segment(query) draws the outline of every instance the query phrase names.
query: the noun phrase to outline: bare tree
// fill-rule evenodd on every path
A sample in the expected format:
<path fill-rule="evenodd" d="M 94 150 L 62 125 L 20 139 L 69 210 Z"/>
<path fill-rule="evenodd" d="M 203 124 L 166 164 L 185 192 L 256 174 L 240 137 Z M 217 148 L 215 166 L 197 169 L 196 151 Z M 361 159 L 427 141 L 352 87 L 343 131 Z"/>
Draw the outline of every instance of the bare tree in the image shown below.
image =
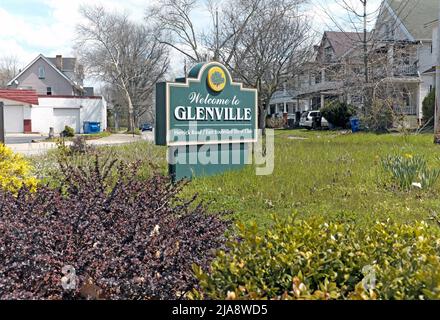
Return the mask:
<path fill-rule="evenodd" d="M 0 87 L 4 88 L 5 87 L 7 86 L 8 82 L 14 78 L 19 72 L 19 65 L 18 58 L 14 56 L 2 56 L 4 57 L 0 57 Z"/>
<path fill-rule="evenodd" d="M 259 8 L 260 0 L 226 0 L 219 3 L 212 0 L 160 0 L 158 4 L 150 7 L 147 11 L 147 21 L 151 20 L 155 22 L 157 27 L 164 30 L 160 41 L 176 50 L 194 63 L 203 62 L 211 60 L 219 60 L 219 51 L 227 51 L 229 55 L 223 54 L 223 61 L 230 62 L 233 57 L 233 50 L 230 48 L 235 48 L 246 27 Z M 212 19 L 210 25 L 204 26 L 203 30 L 198 30 L 194 22 L 196 11 L 204 8 L 210 14 Z M 219 11 L 221 16 L 220 22 L 219 20 Z"/>
<path fill-rule="evenodd" d="M 155 21 L 157 27 L 164 31 L 160 38 L 161 43 L 168 45 L 182 54 L 194 62 L 199 62 L 206 61 L 206 56 L 201 45 L 202 38 L 201 33 L 198 33 L 192 19 L 192 13 L 199 7 L 198 0 L 162 0 L 156 5 L 150 7 L 147 11 L 146 21 Z"/>
<path fill-rule="evenodd" d="M 371 115 L 372 107 L 380 101 L 392 101 L 386 104 L 392 105 L 396 112 L 395 116 L 399 118 L 404 110 L 399 104 L 404 100 L 412 99 L 415 97 L 408 97 L 408 92 L 411 92 L 411 85 L 389 81 L 394 77 L 401 77 L 406 75 L 417 76 L 416 59 L 418 43 L 405 40 L 398 35 L 398 31 L 401 26 L 397 19 L 388 19 L 376 20 L 380 15 L 382 7 L 369 0 L 334 0 L 346 17 L 341 18 L 341 14 L 337 15 L 324 5 L 320 5 L 322 10 L 332 22 L 327 28 L 331 30 L 336 29 L 345 35 L 346 41 L 351 42 L 352 48 L 339 62 L 340 69 L 345 71 L 340 73 L 338 79 L 343 85 L 342 92 L 360 94 L 362 98 L 363 114 L 367 117 Z M 396 9 L 399 16 L 404 16 L 410 13 L 415 6 L 420 5 L 420 0 L 402 0 Z M 336 62 L 317 66 L 327 73 L 335 68 Z M 369 32 L 367 28 L 375 23 L 374 32 Z"/>
<path fill-rule="evenodd" d="M 169 65 L 168 51 L 165 45 L 157 41 L 159 30 L 151 28 L 132 22 L 126 13 L 111 13 L 99 6 L 82 6 L 80 11 L 86 22 L 77 26 L 77 36 L 76 47 L 82 61 L 86 67 L 87 72 L 91 75 L 104 82 L 115 86 L 117 90 L 124 98 L 127 105 L 129 131 L 133 131 L 139 118 L 152 107 L 152 99 L 155 83 L 164 77 Z"/>
<path fill-rule="evenodd" d="M 298 0 L 263 0 L 258 2 L 258 9 L 247 24 L 237 41 L 233 36 L 229 42 L 231 47 L 226 46 L 228 50 L 220 51 L 220 58 L 233 70 L 234 74 L 244 81 L 247 85 L 258 89 L 259 95 L 259 128 L 264 129 L 270 100 L 275 92 L 280 89 L 284 82 L 298 72 L 310 52 L 312 38 L 308 19 L 300 13 L 301 6 L 306 1 Z M 234 12 L 237 8 L 229 9 L 227 16 L 230 22 L 230 30 L 237 30 L 237 26 L 234 26 Z M 233 58 L 229 61 L 225 58 L 231 54 Z"/>
<path fill-rule="evenodd" d="M 305 16 L 301 14 L 301 6 L 307 1 L 303 0 L 251 0 L 223 1 L 219 6 L 212 1 L 207 1 L 207 8 L 212 18 L 212 24 L 203 31 L 196 30 L 192 17 L 200 2 L 193 0 L 161 0 L 159 5 L 148 12 L 148 17 L 154 17 L 157 24 L 167 31 L 166 38 L 162 42 L 172 47 L 194 62 L 201 62 L 214 59 L 224 63 L 233 73 L 234 77 L 259 91 L 259 124 L 261 128 L 265 128 L 265 120 L 270 100 L 274 92 L 278 90 L 284 80 L 302 64 L 310 46 L 310 25 Z"/>

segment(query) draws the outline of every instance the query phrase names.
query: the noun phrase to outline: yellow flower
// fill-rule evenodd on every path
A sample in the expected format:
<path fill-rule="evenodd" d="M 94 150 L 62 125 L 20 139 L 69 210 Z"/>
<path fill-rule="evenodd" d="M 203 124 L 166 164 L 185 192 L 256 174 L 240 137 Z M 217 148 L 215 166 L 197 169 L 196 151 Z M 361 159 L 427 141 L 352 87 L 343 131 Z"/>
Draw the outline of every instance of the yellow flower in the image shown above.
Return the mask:
<path fill-rule="evenodd" d="M 405 154 L 405 158 L 409 159 L 413 159 L 413 155 L 409 154 Z"/>
<path fill-rule="evenodd" d="M 28 188 L 31 192 L 35 192 L 38 185 L 38 180 L 31 175 L 32 168 L 28 161 L 24 159 L 21 155 L 14 154 L 11 149 L 0 143 L 0 188 L 13 193 L 17 193 L 20 188 L 24 187 Z"/>

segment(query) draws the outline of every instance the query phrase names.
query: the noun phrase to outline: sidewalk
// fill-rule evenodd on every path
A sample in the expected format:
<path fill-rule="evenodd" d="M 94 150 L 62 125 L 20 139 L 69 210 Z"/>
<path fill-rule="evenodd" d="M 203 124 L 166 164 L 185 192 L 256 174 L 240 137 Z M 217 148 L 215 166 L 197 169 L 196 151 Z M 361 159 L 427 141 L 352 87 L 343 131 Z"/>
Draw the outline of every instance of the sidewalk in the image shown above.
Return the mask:
<path fill-rule="evenodd" d="M 145 141 L 154 142 L 154 136 L 150 133 L 146 133 L 141 136 L 135 136 L 123 134 L 116 134 L 100 139 L 87 141 L 88 145 L 100 146 L 104 146 L 119 145 L 128 144 L 141 141 Z M 28 156 L 44 155 L 46 153 L 50 150 L 56 148 L 56 143 L 52 142 L 39 142 L 35 143 L 8 144 L 6 145 L 13 150 L 13 152 Z M 69 145 L 73 142 L 68 141 L 65 145 Z"/>

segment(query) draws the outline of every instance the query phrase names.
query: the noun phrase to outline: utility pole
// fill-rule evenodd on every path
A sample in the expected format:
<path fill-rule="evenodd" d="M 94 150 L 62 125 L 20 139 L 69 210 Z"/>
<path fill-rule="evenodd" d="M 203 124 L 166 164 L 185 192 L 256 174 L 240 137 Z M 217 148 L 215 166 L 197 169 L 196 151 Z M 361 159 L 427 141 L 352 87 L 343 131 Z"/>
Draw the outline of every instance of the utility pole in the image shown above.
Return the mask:
<path fill-rule="evenodd" d="M 4 106 L 3 102 L 0 102 L 0 142 L 1 144 L 5 144 L 5 138 L 4 121 Z"/>
<path fill-rule="evenodd" d="M 367 8 L 367 0 L 363 0 L 362 2 L 364 10 L 363 19 L 364 26 L 363 37 L 364 60 L 365 74 L 365 81 L 367 85 L 369 83 L 368 66 L 368 59 L 367 34 Z"/>
<path fill-rule="evenodd" d="M 439 7 L 439 12 L 437 24 L 438 24 L 437 33 L 437 43 L 436 48 L 437 52 L 436 75 L 436 90 L 435 113 L 435 134 L 434 141 L 436 144 L 440 144 L 440 5 Z"/>
<path fill-rule="evenodd" d="M 367 24 L 368 20 L 367 7 L 367 0 L 360 0 L 363 6 L 363 48 L 364 70 L 365 77 L 364 92 L 365 97 L 364 100 L 364 108 L 363 106 L 364 113 L 368 114 L 370 111 L 370 104 L 373 103 L 371 95 L 371 91 L 369 87 L 368 58 L 368 39 Z"/>
<path fill-rule="evenodd" d="M 216 46 L 214 58 L 214 61 L 219 61 L 219 16 L 218 7 L 216 10 L 216 15 L 215 19 L 216 21 L 215 25 L 216 31 Z"/>

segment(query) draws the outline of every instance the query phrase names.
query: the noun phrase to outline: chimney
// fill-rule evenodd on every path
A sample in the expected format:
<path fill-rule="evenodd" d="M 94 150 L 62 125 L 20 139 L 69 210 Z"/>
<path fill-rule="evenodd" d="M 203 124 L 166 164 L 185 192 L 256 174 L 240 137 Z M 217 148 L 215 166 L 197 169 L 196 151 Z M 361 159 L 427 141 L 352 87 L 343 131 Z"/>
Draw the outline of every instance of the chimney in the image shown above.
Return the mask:
<path fill-rule="evenodd" d="M 63 69 L 63 62 L 62 55 L 57 55 L 56 58 L 56 66 L 61 72 Z"/>

